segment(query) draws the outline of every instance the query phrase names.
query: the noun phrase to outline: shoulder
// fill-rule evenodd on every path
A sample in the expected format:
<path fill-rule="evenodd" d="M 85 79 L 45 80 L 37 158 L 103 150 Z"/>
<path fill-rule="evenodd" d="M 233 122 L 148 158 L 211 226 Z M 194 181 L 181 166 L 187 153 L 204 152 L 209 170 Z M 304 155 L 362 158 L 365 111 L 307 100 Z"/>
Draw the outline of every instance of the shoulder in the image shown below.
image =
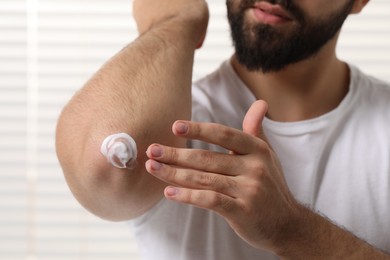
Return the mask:
<path fill-rule="evenodd" d="M 366 129 L 373 133 L 377 133 L 382 132 L 381 136 L 385 135 L 390 139 L 390 84 L 384 81 L 368 75 L 355 67 L 351 66 L 351 82 L 350 91 L 353 92 L 353 100 L 348 116 L 349 117 L 344 120 L 357 122 L 359 127 L 356 126 L 354 131 L 358 131 L 358 129 Z"/>
<path fill-rule="evenodd" d="M 356 67 L 350 65 L 351 72 L 351 76 L 350 91 L 352 94 L 354 100 L 353 105 L 353 111 L 351 111 L 355 116 L 368 117 L 378 122 L 379 117 L 383 120 L 388 119 L 390 123 L 390 85 L 389 83 L 366 74 Z"/>
<path fill-rule="evenodd" d="M 366 74 L 356 67 L 350 65 L 351 73 L 351 88 L 354 88 L 359 95 L 362 100 L 366 100 L 368 102 L 373 102 L 377 103 L 379 101 L 383 101 L 390 106 L 389 98 L 390 96 L 390 83 Z"/>

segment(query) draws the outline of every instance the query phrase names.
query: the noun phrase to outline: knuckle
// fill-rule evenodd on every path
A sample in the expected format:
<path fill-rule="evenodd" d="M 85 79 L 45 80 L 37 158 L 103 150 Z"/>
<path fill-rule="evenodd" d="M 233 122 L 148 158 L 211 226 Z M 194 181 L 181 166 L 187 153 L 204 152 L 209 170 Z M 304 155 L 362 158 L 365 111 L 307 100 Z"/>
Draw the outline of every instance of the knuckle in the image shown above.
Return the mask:
<path fill-rule="evenodd" d="M 167 176 L 168 181 L 175 183 L 179 182 L 180 180 L 180 176 L 179 178 L 180 174 L 179 176 L 178 171 L 177 169 L 173 167 L 169 167 L 168 174 L 168 178 Z"/>
<path fill-rule="evenodd" d="M 227 213 L 235 211 L 234 210 L 234 205 L 232 200 L 228 198 L 224 197 L 221 199 L 221 203 L 220 205 L 222 206 L 220 206 L 223 211 Z"/>
<path fill-rule="evenodd" d="M 199 206 L 203 208 L 213 210 L 222 214 L 226 214 L 235 210 L 235 206 L 234 201 L 227 196 L 217 192 L 209 192 L 198 190 L 190 190 L 182 200 L 184 203 L 188 203 Z"/>
<path fill-rule="evenodd" d="M 223 199 L 221 195 L 222 194 L 217 193 L 213 193 L 210 197 L 209 202 L 209 206 L 212 208 L 221 207 L 221 206 L 223 203 Z"/>
<path fill-rule="evenodd" d="M 201 128 L 199 123 L 191 122 L 189 124 L 189 134 L 193 137 L 197 137 L 201 135 Z"/>
<path fill-rule="evenodd" d="M 259 142 L 257 142 L 257 146 L 256 144 L 257 150 L 261 151 L 261 153 L 265 155 L 269 155 L 271 150 L 270 147 L 265 141 L 259 140 Z"/>
<path fill-rule="evenodd" d="M 200 204 L 198 203 L 204 201 L 204 193 L 202 191 L 194 190 L 189 192 L 187 197 L 187 201 L 192 203 L 195 204 Z"/>
<path fill-rule="evenodd" d="M 201 174 L 199 175 L 198 176 L 198 184 L 202 187 L 209 187 L 216 183 L 215 176 L 212 176 L 208 174 Z"/>
<path fill-rule="evenodd" d="M 236 180 L 231 178 L 225 178 L 225 183 L 226 183 L 224 188 L 221 189 L 222 192 L 232 191 L 237 192 L 239 191 L 239 186 Z"/>
<path fill-rule="evenodd" d="M 177 162 L 179 159 L 179 154 L 177 149 L 173 148 L 168 148 L 167 153 L 167 157 L 166 159 L 170 162 Z"/>
<path fill-rule="evenodd" d="M 176 177 L 177 179 L 181 178 L 180 179 L 183 183 L 187 185 L 188 184 L 192 184 L 194 181 L 194 176 L 191 174 L 185 173 L 187 174 L 182 173 L 184 174 L 180 174 L 180 176 L 177 175 Z"/>
<path fill-rule="evenodd" d="M 244 214 L 244 215 L 248 216 L 252 216 L 254 214 L 254 210 L 252 206 L 252 205 L 243 202 L 239 204 L 240 212 L 241 210 Z"/>
<path fill-rule="evenodd" d="M 260 195 L 261 194 L 263 190 L 262 185 L 258 182 L 254 182 L 250 184 L 249 184 L 247 188 L 247 193 L 250 199 L 251 198 L 256 197 Z"/>
<path fill-rule="evenodd" d="M 225 213 L 232 212 L 234 207 L 233 201 L 226 196 L 223 195 L 219 193 L 214 193 L 214 195 L 210 206 L 221 212 L 221 211 Z"/>
<path fill-rule="evenodd" d="M 234 137 L 235 136 L 233 132 L 228 128 L 223 127 L 217 131 L 219 132 L 218 137 L 220 143 L 223 144 L 228 142 L 232 140 Z"/>
<path fill-rule="evenodd" d="M 266 173 L 266 167 L 263 161 L 262 161 L 258 159 L 253 161 L 248 165 L 248 167 L 250 172 L 254 174 L 260 178 L 262 178 Z"/>
<path fill-rule="evenodd" d="M 197 163 L 197 164 L 202 166 L 203 169 L 207 169 L 214 164 L 213 158 L 209 152 L 207 151 L 200 151 L 200 150 L 198 151 L 189 153 L 184 160 L 189 161 L 187 162 Z"/>
<path fill-rule="evenodd" d="M 237 189 L 237 185 L 236 181 L 224 176 L 220 176 L 215 174 L 200 174 L 198 178 L 197 183 L 200 187 L 216 191 L 216 192 L 227 193 L 232 190 L 236 190 Z"/>
<path fill-rule="evenodd" d="M 214 164 L 214 161 L 210 153 L 205 151 L 204 151 L 199 154 L 199 155 L 202 165 L 207 169 L 212 165 Z"/>

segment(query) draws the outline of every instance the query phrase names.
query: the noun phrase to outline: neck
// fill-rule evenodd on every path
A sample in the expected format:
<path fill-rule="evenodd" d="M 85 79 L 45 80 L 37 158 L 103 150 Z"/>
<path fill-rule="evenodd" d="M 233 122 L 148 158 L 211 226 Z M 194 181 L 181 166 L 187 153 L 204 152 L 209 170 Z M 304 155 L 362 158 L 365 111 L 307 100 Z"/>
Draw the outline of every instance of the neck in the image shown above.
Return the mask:
<path fill-rule="evenodd" d="M 233 67 L 238 75 L 252 92 L 257 99 L 265 100 L 268 104 L 269 108 L 267 116 L 272 120 L 284 122 L 289 122 L 305 120 L 322 115 L 336 108 L 340 103 L 348 92 L 349 80 L 349 70 L 347 65 L 338 59 L 335 54 L 335 42 L 329 42 L 315 57 L 289 66 L 281 71 L 272 73 L 252 72 L 245 69 L 237 60 L 235 56 L 232 57 L 231 62 Z"/>

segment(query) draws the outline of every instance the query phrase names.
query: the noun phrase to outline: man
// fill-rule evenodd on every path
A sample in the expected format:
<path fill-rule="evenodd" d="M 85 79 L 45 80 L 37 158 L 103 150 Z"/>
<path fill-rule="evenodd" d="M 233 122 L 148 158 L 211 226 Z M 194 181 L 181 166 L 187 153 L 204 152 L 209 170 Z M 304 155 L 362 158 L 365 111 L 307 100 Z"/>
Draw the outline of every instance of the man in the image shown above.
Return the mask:
<path fill-rule="evenodd" d="M 143 256 L 148 259 L 390 259 L 390 202 L 390 145 L 389 86 L 365 75 L 356 68 L 337 59 L 335 48 L 340 29 L 347 15 L 360 12 L 369 0 L 268 1 L 228 0 L 227 7 L 236 53 L 214 73 L 194 84 L 191 103 L 191 74 L 195 49 L 201 45 L 206 31 L 208 17 L 207 4 L 202 0 L 134 0 L 134 12 L 140 33 L 140 37 L 107 62 L 75 96 L 64 109 L 57 127 L 57 152 L 68 183 L 75 196 L 86 209 L 107 220 L 131 220 Z M 139 152 L 136 167 L 131 170 L 112 167 L 100 152 L 100 145 L 105 137 L 116 132 L 126 132 L 136 140 Z M 187 139 L 192 149 L 185 148 Z"/>

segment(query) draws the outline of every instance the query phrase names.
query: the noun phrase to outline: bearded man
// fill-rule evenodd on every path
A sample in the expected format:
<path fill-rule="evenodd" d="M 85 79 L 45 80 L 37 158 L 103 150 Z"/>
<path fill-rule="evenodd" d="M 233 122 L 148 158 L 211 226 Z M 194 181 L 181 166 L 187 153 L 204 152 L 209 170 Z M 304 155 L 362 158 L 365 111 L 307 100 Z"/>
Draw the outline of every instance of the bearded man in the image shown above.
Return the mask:
<path fill-rule="evenodd" d="M 390 259 L 390 112 L 390 86 L 361 72 L 358 68 L 337 58 L 335 50 L 340 30 L 346 18 L 361 11 L 369 0 L 280 0 L 227 0 L 228 15 L 235 52 L 217 71 L 192 84 L 192 75 L 194 52 L 202 44 L 208 23 L 208 9 L 205 0 L 134 0 L 134 13 L 140 36 L 106 63 L 72 99 L 64 109 L 57 126 L 57 152 L 67 181 L 74 195 L 84 207 L 102 218 L 117 221 L 127 220 L 133 226 L 143 259 L 219 259 L 223 260 L 256 259 Z M 113 167 L 99 150 L 106 136 L 119 132 L 129 134 L 137 144 L 139 153 L 133 166 L 121 168 Z"/>

